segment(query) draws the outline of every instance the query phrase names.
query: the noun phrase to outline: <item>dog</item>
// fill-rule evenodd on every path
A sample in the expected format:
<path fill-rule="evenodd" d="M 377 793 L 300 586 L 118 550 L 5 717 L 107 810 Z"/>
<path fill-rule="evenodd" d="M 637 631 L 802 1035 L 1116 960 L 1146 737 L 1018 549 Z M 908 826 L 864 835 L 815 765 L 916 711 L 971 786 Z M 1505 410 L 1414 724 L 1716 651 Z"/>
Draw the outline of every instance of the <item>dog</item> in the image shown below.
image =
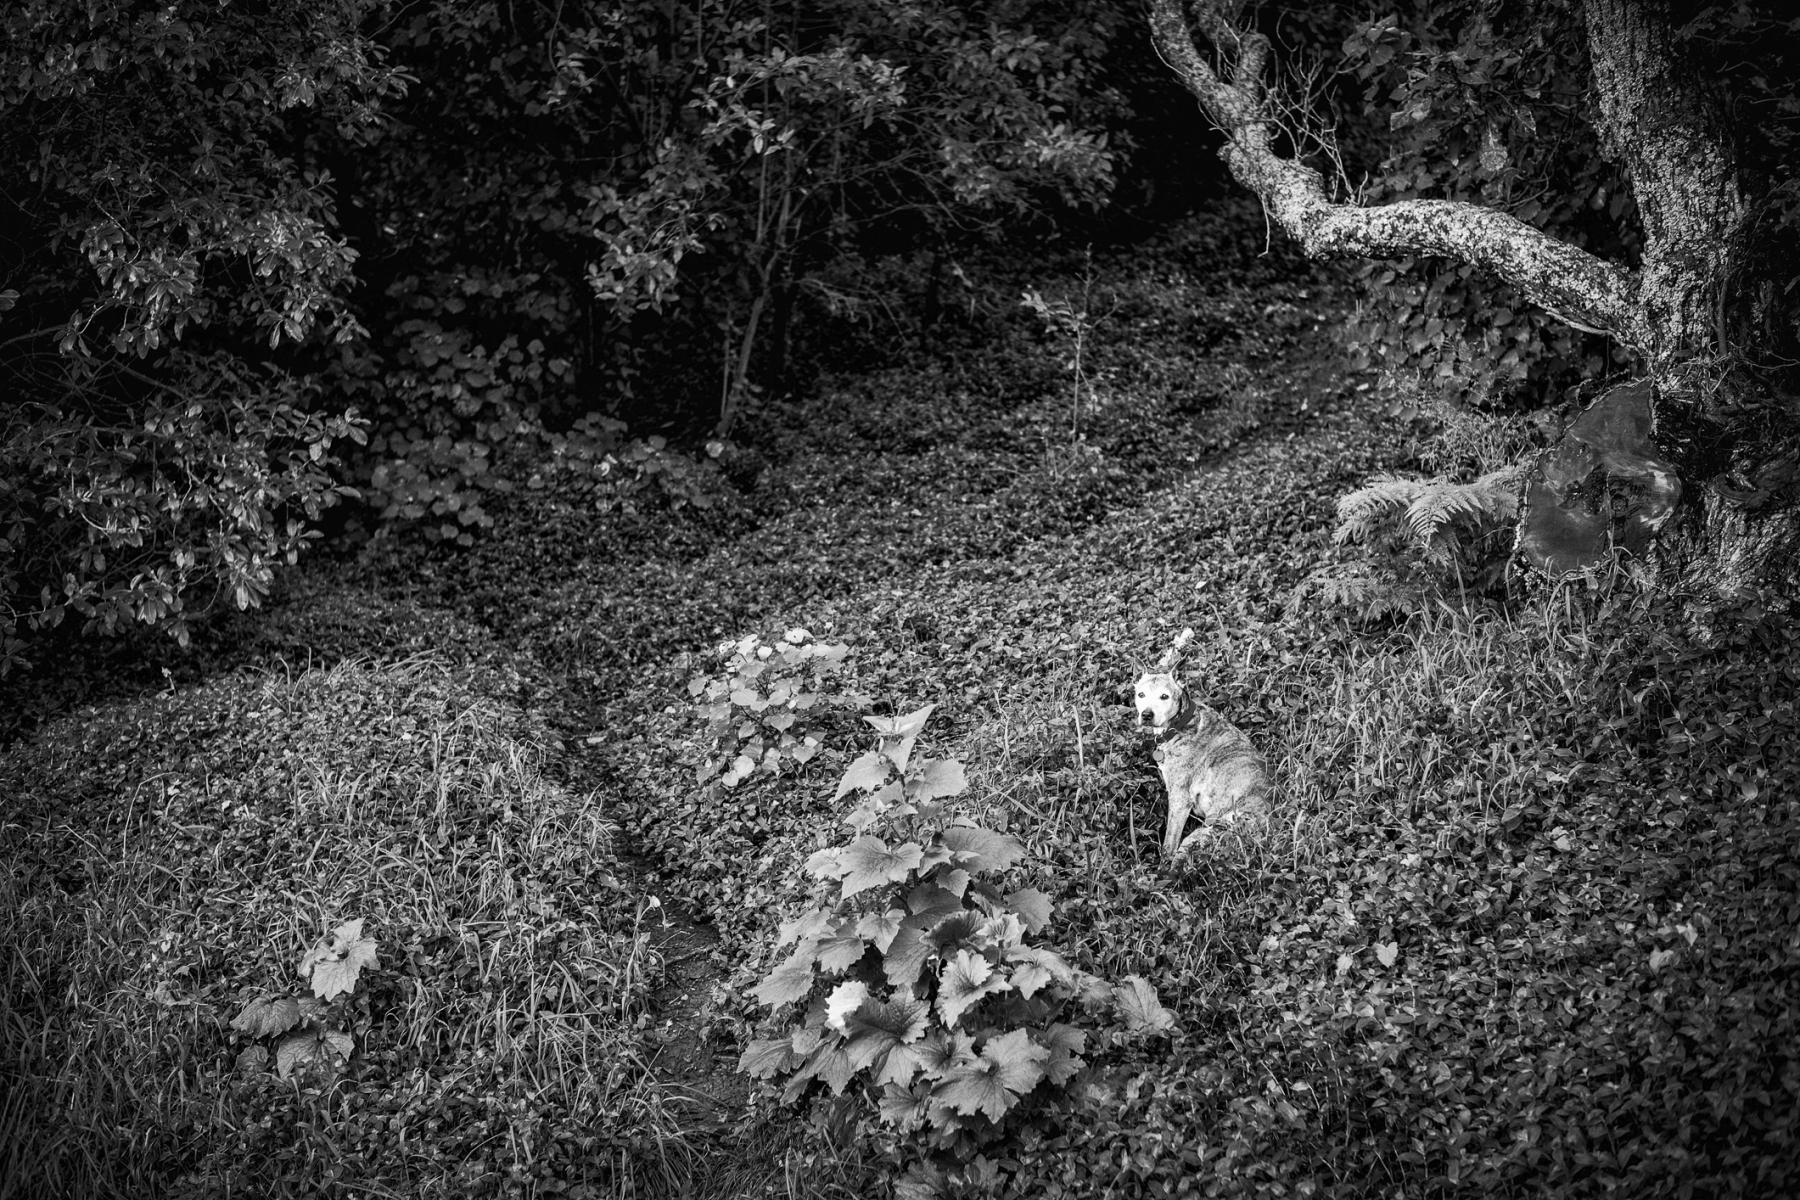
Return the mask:
<path fill-rule="evenodd" d="M 1259 820 L 1267 815 L 1269 787 L 1267 764 L 1246 735 L 1215 711 L 1192 700 L 1179 680 L 1171 673 L 1149 672 L 1141 676 L 1135 686 L 1135 705 L 1139 726 L 1149 726 L 1157 735 L 1154 753 L 1168 796 L 1168 812 L 1161 848 L 1172 861 L 1203 844 L 1223 825 Z M 1191 816 L 1203 822 L 1193 833 L 1184 835 Z"/>

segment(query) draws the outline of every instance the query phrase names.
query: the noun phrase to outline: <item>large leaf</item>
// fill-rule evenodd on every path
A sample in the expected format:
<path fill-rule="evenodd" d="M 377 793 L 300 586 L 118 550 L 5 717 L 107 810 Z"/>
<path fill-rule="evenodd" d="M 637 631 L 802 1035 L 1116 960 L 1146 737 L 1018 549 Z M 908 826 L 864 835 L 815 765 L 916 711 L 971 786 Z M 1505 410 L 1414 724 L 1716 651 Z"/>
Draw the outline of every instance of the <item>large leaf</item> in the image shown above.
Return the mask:
<path fill-rule="evenodd" d="M 885 954 L 901 929 L 902 922 L 906 915 L 903 910 L 890 908 L 881 913 L 869 913 L 862 916 L 854 927 L 857 935 L 873 944 L 877 950 Z"/>
<path fill-rule="evenodd" d="M 976 936 L 983 923 L 978 914 L 964 910 L 945 918 L 928 931 L 926 938 L 940 957 L 951 958 L 959 950 L 978 949 L 975 943 Z"/>
<path fill-rule="evenodd" d="M 814 979 L 813 963 L 816 956 L 816 946 L 809 940 L 801 943 L 798 950 L 770 973 L 752 992 L 753 997 L 760 1003 L 771 1008 L 778 1008 L 782 1005 L 800 1000 L 810 993 Z"/>
<path fill-rule="evenodd" d="M 768 1039 L 755 1039 L 748 1044 L 740 1057 L 737 1070 L 754 1078 L 763 1079 L 789 1070 L 801 1061 L 793 1049 L 791 1037 Z"/>
<path fill-rule="evenodd" d="M 1008 989 L 1011 985 L 984 957 L 964 949 L 944 964 L 939 979 L 937 1009 L 946 1026 L 954 1026 L 965 1011 L 984 997 Z"/>
<path fill-rule="evenodd" d="M 924 1002 L 902 994 L 888 1001 L 868 999 L 846 1017 L 846 1028 L 850 1035 L 846 1048 L 858 1070 L 880 1055 L 900 1046 L 917 1041 L 926 1031 L 929 1010 Z M 896 1070 L 902 1065 L 894 1063 Z"/>
<path fill-rule="evenodd" d="M 912 781 L 911 790 L 914 799 L 921 802 L 960 795 L 968 788 L 964 764 L 954 760 L 930 760 L 922 764 L 921 770 Z"/>
<path fill-rule="evenodd" d="M 1122 984 L 1113 988 L 1112 993 L 1117 1013 L 1129 1030 L 1136 1033 L 1157 1034 L 1169 1032 L 1174 1026 L 1174 1014 L 1161 1004 L 1155 988 L 1141 976 L 1126 976 Z"/>
<path fill-rule="evenodd" d="M 865 834 L 840 852 L 839 861 L 845 868 L 842 898 L 847 899 L 865 890 L 904 880 L 910 871 L 918 866 L 923 849 L 918 843 L 908 842 L 891 848 L 879 838 Z"/>
<path fill-rule="evenodd" d="M 964 911 L 964 906 L 959 896 L 933 882 L 924 882 L 909 890 L 904 900 L 909 916 L 905 923 L 908 927 L 927 928 L 948 916 Z"/>
<path fill-rule="evenodd" d="M 1033 888 L 1025 888 L 1008 894 L 1005 898 L 1008 906 L 1018 913 L 1028 933 L 1036 934 L 1046 927 L 1050 921 L 1052 906 L 1049 896 L 1040 890 Z"/>
<path fill-rule="evenodd" d="M 830 1039 L 820 1043 L 812 1050 L 784 1088 L 784 1099 L 791 1103 L 799 1098 L 810 1079 L 817 1078 L 826 1083 L 834 1095 L 841 1094 L 855 1073 L 842 1040 Z"/>
<path fill-rule="evenodd" d="M 1003 872 L 1016 863 L 1025 853 L 1023 844 L 1016 837 L 972 825 L 953 825 L 943 830 L 940 836 L 944 845 L 956 853 L 958 863 L 972 872 L 986 871 Z"/>
<path fill-rule="evenodd" d="M 867 943 L 854 932 L 837 934 L 819 943 L 816 955 L 820 969 L 830 974 L 841 974 L 860 961 L 866 952 Z"/>
<path fill-rule="evenodd" d="M 964 898 L 971 881 L 971 876 L 968 870 L 958 867 L 947 870 L 941 867 L 934 872 L 933 877 L 938 884 L 960 900 Z"/>
<path fill-rule="evenodd" d="M 924 1036 L 928 1027 L 929 1009 L 925 1002 L 911 996 L 899 995 L 884 1001 L 872 1001 L 853 1014 L 849 1022 L 852 1033 L 868 1031 L 878 1032 L 902 1043 L 911 1043 Z"/>
<path fill-rule="evenodd" d="M 911 1087 L 889 1083 L 884 1087 L 879 1103 L 879 1112 L 883 1122 L 904 1132 L 917 1128 L 926 1117 L 931 1096 L 931 1085 L 929 1081 L 922 1081 Z"/>
<path fill-rule="evenodd" d="M 1033 1042 L 1026 1030 L 1015 1030 L 988 1040 L 975 1061 L 951 1066 L 933 1093 L 933 1100 L 963 1115 L 982 1114 L 997 1123 L 1011 1106 L 1044 1077 L 1044 1067 L 1051 1057 L 1050 1050 Z"/>
<path fill-rule="evenodd" d="M 923 1065 L 923 1058 L 916 1046 L 891 1042 L 871 1081 L 877 1086 L 897 1085 L 904 1087 L 910 1084 Z"/>
<path fill-rule="evenodd" d="M 1002 911 L 983 920 L 979 932 L 979 938 L 984 949 L 996 949 L 1008 954 L 1023 943 L 1025 935 L 1024 925 L 1016 914 Z"/>
<path fill-rule="evenodd" d="M 377 966 L 377 947 L 374 940 L 362 936 L 363 919 L 357 919 L 342 924 L 327 937 L 319 941 L 301 960 L 298 969 L 300 976 L 309 980 L 315 996 L 328 1001 L 339 995 L 353 991 L 364 968 Z"/>
<path fill-rule="evenodd" d="M 1084 1064 L 1081 1054 L 1085 1049 L 1087 1036 L 1086 1031 L 1058 1022 L 1038 1036 L 1050 1052 L 1044 1066 L 1045 1074 L 1053 1086 L 1060 1087 L 1076 1074 Z"/>
<path fill-rule="evenodd" d="M 922 878 L 935 878 L 931 873 L 939 866 L 953 864 L 956 856 L 954 851 L 934 840 L 933 844 L 925 849 L 919 869 Z"/>
<path fill-rule="evenodd" d="M 1036 947 L 1017 946 L 1008 952 L 1008 960 L 1012 963 L 1011 982 L 1020 993 L 1029 998 L 1042 988 L 1051 984 L 1071 984 L 1074 974 L 1065 960 L 1055 952 Z"/>
<path fill-rule="evenodd" d="M 963 1115 L 981 1114 L 997 1124 L 1017 1100 L 1016 1096 L 1007 1092 L 999 1080 L 997 1072 L 990 1064 L 979 1062 L 971 1065 L 953 1068 L 933 1090 L 932 1101 Z"/>
<path fill-rule="evenodd" d="M 924 972 L 928 961 L 934 952 L 922 930 L 905 926 L 896 934 L 883 956 L 883 973 L 894 987 L 911 989 L 917 984 Z"/>
<path fill-rule="evenodd" d="M 986 1040 L 981 1047 L 981 1058 L 993 1065 L 1001 1083 L 1007 1090 L 1021 1095 L 1031 1090 L 1044 1077 L 1044 1067 L 1051 1055 L 1050 1049 L 1035 1042 L 1027 1030 L 1016 1029 Z"/>
<path fill-rule="evenodd" d="M 230 1027 L 255 1039 L 287 1032 L 301 1021 L 301 1011 L 298 1002 L 291 996 L 261 998 L 251 1001 L 230 1023 Z"/>
<path fill-rule="evenodd" d="M 266 1048 L 259 1044 L 252 1043 L 241 1050 L 234 1060 L 234 1073 L 241 1077 L 248 1077 L 267 1069 L 270 1057 Z"/>
<path fill-rule="evenodd" d="M 867 985 L 859 980 L 848 980 L 838 984 L 827 997 L 826 1008 L 826 1025 L 841 1032 L 847 1032 L 847 1017 L 871 999 Z"/>
<path fill-rule="evenodd" d="M 892 769 L 889 760 L 880 753 L 868 752 L 853 761 L 841 779 L 834 797 L 834 802 L 854 790 L 865 790 L 872 791 L 880 787 L 887 779 Z"/>
<path fill-rule="evenodd" d="M 963 1032 L 932 1030 L 915 1044 L 923 1069 L 934 1075 L 940 1075 L 955 1065 L 973 1062 L 976 1057 L 974 1036 Z"/>
<path fill-rule="evenodd" d="M 893 718 L 869 717 L 864 718 L 880 735 L 881 743 L 879 753 L 886 757 L 903 776 L 917 737 L 936 705 L 928 704 L 912 713 Z"/>
<path fill-rule="evenodd" d="M 314 1072 L 326 1075 L 335 1074 L 337 1068 L 352 1052 L 355 1043 L 350 1035 L 339 1031 L 320 1028 L 309 1028 L 289 1034 L 278 1044 L 275 1057 L 278 1076 L 285 1079 Z"/>
<path fill-rule="evenodd" d="M 848 869 L 842 861 L 843 847 L 827 847 L 812 854 L 802 866 L 808 875 L 823 879 L 840 879 Z"/>
<path fill-rule="evenodd" d="M 823 908 L 813 908 L 780 925 L 775 946 L 779 948 L 789 943 L 823 935 L 834 921 L 830 910 Z"/>

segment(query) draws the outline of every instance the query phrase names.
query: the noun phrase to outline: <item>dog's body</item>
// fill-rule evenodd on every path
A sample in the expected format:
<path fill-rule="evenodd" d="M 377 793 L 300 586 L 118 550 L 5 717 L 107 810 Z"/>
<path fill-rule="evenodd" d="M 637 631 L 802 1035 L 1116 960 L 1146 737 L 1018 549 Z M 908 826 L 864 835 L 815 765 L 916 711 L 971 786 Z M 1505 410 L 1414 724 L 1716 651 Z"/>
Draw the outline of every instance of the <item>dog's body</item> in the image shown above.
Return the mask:
<path fill-rule="evenodd" d="M 1139 722 L 1157 733 L 1155 755 L 1168 795 L 1168 814 L 1162 846 L 1166 857 L 1175 858 L 1207 840 L 1221 825 L 1262 818 L 1267 814 L 1269 785 L 1266 764 L 1246 735 L 1215 711 L 1192 700 L 1174 675 L 1148 672 L 1137 681 L 1134 700 Z M 1199 830 L 1183 837 L 1191 815 L 1203 821 Z"/>

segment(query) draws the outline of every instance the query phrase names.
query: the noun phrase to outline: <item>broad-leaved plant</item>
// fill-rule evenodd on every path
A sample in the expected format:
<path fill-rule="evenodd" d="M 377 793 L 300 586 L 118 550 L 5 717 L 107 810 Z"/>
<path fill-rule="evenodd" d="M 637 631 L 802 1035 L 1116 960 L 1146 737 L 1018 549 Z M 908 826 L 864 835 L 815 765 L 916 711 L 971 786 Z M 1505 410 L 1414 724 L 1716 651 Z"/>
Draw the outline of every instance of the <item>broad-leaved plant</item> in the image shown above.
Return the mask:
<path fill-rule="evenodd" d="M 1175 1022 L 1148 982 L 1134 975 L 1115 987 L 1069 962 L 1041 939 L 1051 917 L 1051 900 L 1038 888 L 1007 889 L 1001 881 L 1025 854 L 1019 839 L 952 814 L 947 802 L 967 788 L 964 767 L 955 760 L 913 758 L 914 745 L 934 706 L 898 718 L 865 717 L 880 735 L 879 747 L 853 761 L 838 784 L 835 798 L 860 797 L 845 821 L 854 837 L 810 856 L 805 870 L 821 882 L 813 905 L 780 926 L 775 948 L 793 947 L 753 992 L 776 1018 L 768 1035 L 749 1042 L 739 1068 L 758 1079 L 782 1079 L 784 1100 L 794 1103 L 820 1087 L 860 1108 L 863 1124 L 894 1155 L 911 1160 L 905 1184 L 909 1194 L 946 1194 L 990 1173 L 993 1161 L 980 1152 L 1006 1135 L 1017 1114 L 1073 1090 L 1090 1052 L 1120 1038 L 1168 1033 Z"/>
<path fill-rule="evenodd" d="M 272 1057 L 277 1077 L 329 1082 L 354 1051 L 354 1038 L 343 1028 L 347 1024 L 345 1008 L 354 994 L 363 969 L 378 966 L 376 941 L 363 936 L 361 918 L 342 924 L 307 951 L 298 965 L 298 974 L 309 984 L 310 995 L 263 994 L 250 1001 L 229 1026 L 251 1040 L 236 1058 L 238 1075 L 249 1076 L 268 1069 Z"/>

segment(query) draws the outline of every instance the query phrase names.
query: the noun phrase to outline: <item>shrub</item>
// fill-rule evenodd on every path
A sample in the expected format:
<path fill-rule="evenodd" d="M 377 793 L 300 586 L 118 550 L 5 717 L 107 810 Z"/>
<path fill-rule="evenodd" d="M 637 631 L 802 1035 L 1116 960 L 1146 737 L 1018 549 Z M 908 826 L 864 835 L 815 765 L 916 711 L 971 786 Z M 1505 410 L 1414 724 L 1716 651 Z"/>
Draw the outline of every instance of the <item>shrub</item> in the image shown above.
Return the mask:
<path fill-rule="evenodd" d="M 308 984 L 312 994 L 298 997 L 279 993 L 263 993 L 247 1003 L 229 1026 L 250 1041 L 236 1057 L 236 1074 L 249 1077 L 266 1070 L 272 1057 L 265 1042 L 272 1041 L 275 1074 L 283 1080 L 295 1077 L 328 1085 L 355 1050 L 355 1039 L 345 1030 L 362 969 L 378 965 L 375 939 L 362 937 L 362 918 L 342 924 L 308 950 L 299 963 L 298 973 Z M 365 997 L 359 1015 L 366 1027 L 370 1011 Z"/>
<path fill-rule="evenodd" d="M 463 328 L 447 328 L 431 318 L 415 317 L 400 322 L 392 334 L 400 343 L 388 361 L 365 356 L 345 356 L 335 377 L 342 391 L 381 417 L 381 426 L 361 464 L 369 504 L 377 519 L 399 529 L 466 546 L 494 522 L 487 506 L 491 494 L 508 492 L 515 486 L 502 466 L 511 455 L 533 456 L 542 443 L 541 417 L 546 396 L 568 381 L 572 365 L 549 351 L 542 340 L 505 334 L 491 348 Z"/>
<path fill-rule="evenodd" d="M 1365 98 L 1355 154 L 1373 174 L 1365 199 L 1379 203 L 1427 196 L 1481 202 L 1601 253 L 1628 257 L 1636 244 L 1635 208 L 1616 164 L 1598 151 L 1578 93 L 1585 75 L 1585 43 L 1575 6 L 1553 0 L 1505 12 L 1478 4 L 1412 5 L 1353 25 L 1342 47 Z M 1534 308 L 1467 265 L 1407 260 L 1367 262 L 1356 269 L 1370 295 L 1350 320 L 1349 343 L 1361 366 L 1425 371 L 1447 385 L 1490 375 L 1502 392 L 1536 405 L 1583 380 L 1599 376 L 1626 354 Z"/>
<path fill-rule="evenodd" d="M 934 706 L 904 716 L 866 719 L 880 733 L 880 748 L 855 759 L 839 782 L 835 798 L 865 794 L 845 820 L 857 837 L 813 854 L 805 869 L 822 883 L 812 906 L 780 928 L 774 947 L 796 946 L 753 993 L 760 1004 L 799 1018 L 772 1036 L 750 1041 L 739 1067 L 757 1078 L 782 1077 L 784 1100 L 794 1103 L 819 1085 L 840 1097 L 886 1156 L 909 1163 L 901 1195 L 959 1195 L 1000 1181 L 995 1149 L 1024 1115 L 1036 1111 L 1081 1078 L 1086 1054 L 1120 1040 L 1168 1034 L 1175 1021 L 1146 980 L 1133 976 L 1112 987 L 1037 941 L 1050 922 L 1050 898 L 1032 887 L 1006 892 L 997 882 L 1025 853 L 1019 840 L 950 814 L 946 803 L 966 788 L 963 766 L 954 760 L 912 759 L 913 747 Z"/>
<path fill-rule="evenodd" d="M 220 596 L 242 607 L 259 602 L 278 563 L 291 562 L 307 541 L 306 525 L 336 499 L 334 444 L 360 435 L 359 421 L 292 374 L 307 342 L 352 339 L 359 330 L 345 303 L 356 255 L 336 229 L 330 176 L 295 152 L 314 130 L 327 126 L 345 146 L 364 146 L 380 122 L 380 104 L 405 84 L 360 30 L 378 0 L 325 0 L 319 4 L 145 6 L 48 0 L 0 9 L 0 173 L 18 183 L 6 205 L 8 233 L 0 253 L 0 533 L 0 673 L 19 665 L 25 633 L 78 616 L 84 629 L 110 633 L 131 625 L 160 626 L 185 639 L 188 619 Z"/>

